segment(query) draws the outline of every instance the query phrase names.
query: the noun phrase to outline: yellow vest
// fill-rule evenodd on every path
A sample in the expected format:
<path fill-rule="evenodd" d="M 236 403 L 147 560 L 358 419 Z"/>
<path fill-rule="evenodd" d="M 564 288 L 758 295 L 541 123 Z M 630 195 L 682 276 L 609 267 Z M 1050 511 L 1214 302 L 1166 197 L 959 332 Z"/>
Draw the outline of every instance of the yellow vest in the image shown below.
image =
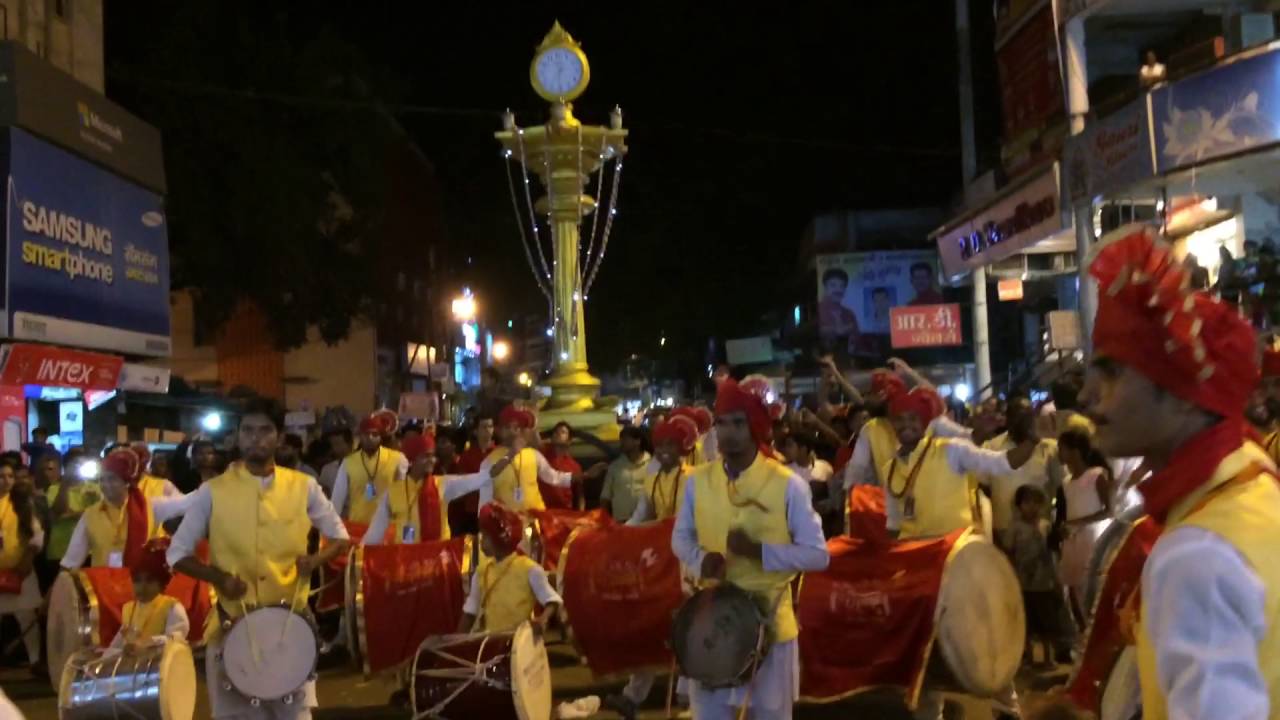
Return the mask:
<path fill-rule="evenodd" d="M 903 491 L 909 482 L 912 470 L 918 467 L 915 482 L 909 493 L 900 498 L 890 496 L 888 500 L 904 505 L 899 537 L 903 539 L 941 536 L 958 529 L 971 527 L 973 519 L 969 493 L 970 483 L 967 477 L 954 472 L 947 461 L 945 447 L 954 440 L 926 436 L 906 458 L 894 457 L 886 468 L 886 474 L 893 471 L 885 491 L 891 495 Z M 907 517 L 906 507 L 909 499 L 914 506 L 913 517 Z"/>
<path fill-rule="evenodd" d="M 1264 448 L 1274 464 L 1280 465 L 1280 429 L 1267 435 L 1264 441 Z"/>
<path fill-rule="evenodd" d="M 757 454 L 756 460 L 731 485 L 722 463 L 710 463 L 696 468 L 691 477 L 695 494 L 694 520 L 700 546 L 706 551 L 723 553 L 727 562 L 726 581 L 759 595 L 776 610 L 774 620 L 774 642 L 784 642 L 797 638 L 799 629 L 792 605 L 790 583 L 796 574 L 791 572 L 768 572 L 763 569 L 761 558 L 744 558 L 727 552 L 726 539 L 730 529 L 743 529 L 754 541 L 764 544 L 788 544 L 792 542 L 787 520 L 786 494 L 792 472 L 776 461 Z"/>
<path fill-rule="evenodd" d="M 1254 462 L 1269 467 L 1266 451 L 1247 441 L 1244 446 L 1223 460 L 1208 483 L 1173 508 L 1168 517 L 1165 532 L 1180 526 L 1195 526 L 1211 531 L 1227 541 L 1238 551 L 1263 583 L 1266 633 L 1258 647 L 1259 670 L 1268 688 L 1272 718 L 1280 711 L 1280 553 L 1275 552 L 1280 543 L 1280 485 L 1270 469 L 1248 481 L 1223 488 L 1197 510 L 1197 505 L 1214 489 L 1230 481 Z M 1138 660 L 1144 720 L 1162 720 L 1168 716 L 1164 694 L 1158 683 L 1155 649 L 1150 639 L 1147 613 L 1143 612 L 1141 627 L 1138 637 Z"/>
<path fill-rule="evenodd" d="M 19 532 L 19 521 L 10 497 L 6 495 L 0 498 L 0 537 L 3 541 L 3 546 L 0 550 L 0 569 L 11 569 L 17 566 L 21 560 L 28 543 L 22 541 Z"/>
<path fill-rule="evenodd" d="M 897 453 L 900 445 L 895 431 L 887 418 L 872 418 L 866 422 L 860 432 L 868 437 L 871 454 L 871 459 L 876 479 L 881 487 L 885 487 L 888 469 L 892 460 Z"/>
<path fill-rule="evenodd" d="M 530 618 L 538 602 L 529 584 L 529 572 L 538 565 L 526 556 L 514 552 L 502 561 L 489 563 L 481 570 L 481 599 L 483 610 L 483 625 L 486 632 L 510 632 Z"/>
<path fill-rule="evenodd" d="M 127 502 L 119 508 L 112 507 L 104 499 L 85 510 L 82 516 L 89 545 L 91 567 L 107 567 L 112 553 L 123 553 L 128 535 Z M 157 527 L 150 509 L 150 500 L 147 504 L 148 538 L 153 537 Z"/>
<path fill-rule="evenodd" d="M 495 500 L 507 508 L 517 512 L 546 509 L 537 481 L 537 450 L 525 448 L 517 455 L 503 472 L 493 479 L 493 495 Z M 508 452 L 507 448 L 498 447 L 489 455 L 489 460 L 497 462 Z"/>
<path fill-rule="evenodd" d="M 389 516 L 394 534 L 393 544 L 403 543 L 403 528 L 407 525 L 413 527 L 415 542 L 421 542 L 450 539 L 451 534 L 448 522 L 448 504 L 444 502 L 443 479 L 438 476 L 435 481 L 439 500 L 439 509 L 441 533 L 438 537 L 424 538 L 419 520 L 418 494 L 423 486 L 423 481 L 416 481 L 409 479 L 393 480 L 388 487 L 387 492 Z"/>
<path fill-rule="evenodd" d="M 353 522 L 367 524 L 371 521 L 377 506 L 377 499 L 387 488 L 394 479 L 403 456 L 396 450 L 380 447 L 375 459 L 370 459 L 361 449 L 348 456 L 344 462 L 348 483 L 348 496 L 349 510 L 347 519 Z M 366 487 L 372 482 L 374 489 L 371 493 Z"/>
<path fill-rule="evenodd" d="M 161 594 L 139 609 L 136 601 L 127 601 L 123 607 L 122 614 L 125 623 L 120 632 L 134 631 L 137 638 L 142 639 L 164 635 L 167 624 L 167 619 L 173 606 L 177 602 L 176 598 Z M 132 639 L 127 634 L 125 640 Z"/>
<path fill-rule="evenodd" d="M 293 601 L 298 588 L 296 558 L 307 554 L 307 538 L 311 525 L 307 510 L 309 476 L 277 465 L 271 485 L 264 490 L 260 481 L 238 464 L 209 482 L 212 510 L 208 528 L 210 564 L 237 576 L 246 582 L 248 590 L 242 601 L 247 605 L 262 605 Z M 234 618 L 241 614 L 241 602 L 223 604 L 223 609 Z M 307 579 L 302 579 L 303 590 Z"/>
<path fill-rule="evenodd" d="M 138 483 L 138 487 L 144 496 L 150 501 L 164 496 L 165 480 L 148 474 L 143 474 Z"/>
<path fill-rule="evenodd" d="M 657 473 L 646 477 L 644 483 L 644 496 L 649 500 L 655 515 L 656 520 L 664 520 L 677 515 L 683 500 L 683 488 L 691 469 L 687 466 L 681 466 L 666 472 L 660 469 Z"/>

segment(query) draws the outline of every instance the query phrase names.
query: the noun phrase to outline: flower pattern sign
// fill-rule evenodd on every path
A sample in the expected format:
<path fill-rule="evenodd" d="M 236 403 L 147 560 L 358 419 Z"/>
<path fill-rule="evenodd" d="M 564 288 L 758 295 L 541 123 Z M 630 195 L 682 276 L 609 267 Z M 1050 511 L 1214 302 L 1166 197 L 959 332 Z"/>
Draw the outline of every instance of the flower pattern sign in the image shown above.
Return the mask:
<path fill-rule="evenodd" d="M 1152 93 L 1152 126 L 1156 132 L 1157 168 L 1161 173 L 1183 167 L 1187 167 L 1280 141 L 1280 51 L 1270 51 L 1236 60 L 1158 89 Z"/>

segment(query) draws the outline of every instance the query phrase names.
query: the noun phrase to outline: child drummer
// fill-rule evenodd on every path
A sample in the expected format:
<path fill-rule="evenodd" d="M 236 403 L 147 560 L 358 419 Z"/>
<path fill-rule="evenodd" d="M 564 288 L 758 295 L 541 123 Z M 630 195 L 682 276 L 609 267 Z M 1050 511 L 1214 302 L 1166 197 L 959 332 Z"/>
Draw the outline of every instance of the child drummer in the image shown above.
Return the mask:
<path fill-rule="evenodd" d="M 161 593 L 171 580 L 171 572 L 165 557 L 169 544 L 169 538 L 152 539 L 145 545 L 141 559 L 131 570 L 135 599 L 124 604 L 122 611 L 123 624 L 109 646 L 115 649 L 122 648 L 127 652 L 135 652 L 147 645 L 168 639 L 186 640 L 191 626 L 185 608 L 174 598 Z"/>
<path fill-rule="evenodd" d="M 493 559 L 473 575 L 469 594 L 465 602 L 459 632 L 466 633 L 482 631 L 492 633 L 512 632 L 525 621 L 531 622 L 534 633 L 540 637 L 548 622 L 557 612 L 563 600 L 552 587 L 544 569 L 517 549 L 523 534 L 523 525 L 520 516 L 494 501 L 481 507 L 478 516 L 482 551 Z M 534 610 L 539 604 L 544 609 L 534 617 Z"/>

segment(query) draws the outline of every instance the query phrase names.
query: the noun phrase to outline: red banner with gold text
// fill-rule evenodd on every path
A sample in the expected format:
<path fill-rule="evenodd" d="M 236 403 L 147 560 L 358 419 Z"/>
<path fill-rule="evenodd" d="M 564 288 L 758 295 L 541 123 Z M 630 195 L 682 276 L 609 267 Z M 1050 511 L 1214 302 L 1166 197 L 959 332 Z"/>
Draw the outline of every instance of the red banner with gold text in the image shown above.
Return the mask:
<path fill-rule="evenodd" d="M 550 573 L 558 570 L 560 553 L 572 532 L 581 527 L 601 527 L 615 524 L 613 518 L 602 509 L 598 508 L 590 511 L 581 511 L 562 509 L 550 509 L 542 511 L 531 511 L 531 515 L 536 521 L 542 547 L 541 560 L 542 566 Z"/>

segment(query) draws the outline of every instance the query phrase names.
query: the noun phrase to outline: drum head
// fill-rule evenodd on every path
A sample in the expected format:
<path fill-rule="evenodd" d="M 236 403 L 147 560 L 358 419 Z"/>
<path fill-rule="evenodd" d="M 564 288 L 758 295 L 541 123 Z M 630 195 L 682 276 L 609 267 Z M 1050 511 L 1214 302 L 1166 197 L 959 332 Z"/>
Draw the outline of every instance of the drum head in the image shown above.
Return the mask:
<path fill-rule="evenodd" d="M 191 648 L 185 641 L 168 641 L 160 661 L 160 689 L 159 700 L 162 720 L 191 720 L 194 714 L 197 689 L 196 673 Z"/>
<path fill-rule="evenodd" d="M 990 697 L 1009 686 L 1021 662 L 1025 641 L 1025 613 L 1018 579 L 1004 554 L 981 536 L 969 533 L 959 541 L 944 570 L 935 615 L 936 640 L 948 667 L 963 687 L 975 695 Z"/>
<path fill-rule="evenodd" d="M 1141 704 L 1141 692 L 1139 682 L 1136 649 L 1132 646 L 1127 646 L 1115 662 L 1104 687 L 1100 705 L 1100 720 L 1131 720 L 1136 715 Z"/>
<path fill-rule="evenodd" d="M 314 672 L 318 655 L 317 638 L 313 627 L 307 619 L 283 607 L 265 607 L 252 611 L 234 624 L 226 635 L 222 651 L 223 670 L 233 686 L 244 696 L 265 700 L 278 700 L 301 688 Z"/>
<path fill-rule="evenodd" d="M 547 652 L 543 642 L 535 638 L 529 623 L 523 623 L 515 632 L 512 640 L 511 661 L 511 680 L 514 706 L 519 720 L 549 720 L 552 710 L 552 685 Z"/>
<path fill-rule="evenodd" d="M 74 574 L 63 570 L 58 575 L 50 591 L 47 621 L 47 656 L 51 682 L 59 689 L 65 663 L 74 653 L 90 644 L 89 637 L 81 632 L 85 611 L 81 606 L 80 592 Z"/>
<path fill-rule="evenodd" d="M 71 695 L 73 683 L 84 665 L 92 662 L 100 656 L 98 649 L 86 648 L 77 651 L 66 657 L 63 661 L 61 672 L 54 673 L 51 666 L 51 679 L 58 693 L 58 705 L 60 709 L 70 707 L 73 699 Z"/>
<path fill-rule="evenodd" d="M 755 652 L 760 649 L 762 624 L 760 608 L 749 593 L 727 584 L 701 590 L 685 602 L 677 613 L 672 632 L 672 645 L 682 674 L 709 688 L 729 687 L 741 684 L 741 679 L 749 669 Z"/>
<path fill-rule="evenodd" d="M 345 600 L 343 611 L 345 618 L 345 643 L 352 660 L 357 667 L 363 667 L 364 657 L 364 650 L 361 646 L 360 639 L 363 635 L 360 625 L 363 619 L 362 592 L 363 575 L 361 571 L 359 560 L 360 556 L 358 548 L 354 547 L 349 552 L 348 561 L 343 570 L 344 576 Z"/>

